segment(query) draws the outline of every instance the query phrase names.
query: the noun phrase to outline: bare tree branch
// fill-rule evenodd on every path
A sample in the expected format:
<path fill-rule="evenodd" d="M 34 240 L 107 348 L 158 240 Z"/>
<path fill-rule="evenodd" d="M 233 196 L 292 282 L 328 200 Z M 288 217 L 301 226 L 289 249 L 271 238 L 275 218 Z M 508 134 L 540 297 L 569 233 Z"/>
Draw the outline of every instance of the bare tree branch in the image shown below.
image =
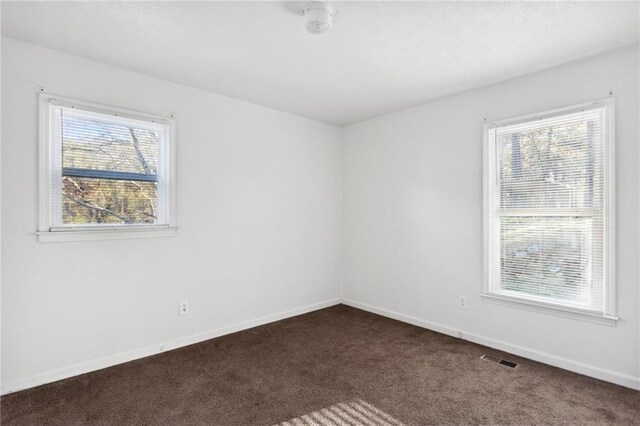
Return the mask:
<path fill-rule="evenodd" d="M 71 183 L 77 191 L 78 191 L 84 195 L 85 194 L 85 190 L 78 184 L 76 180 L 68 176 L 64 176 L 63 179 L 65 179 Z"/>
<path fill-rule="evenodd" d="M 146 174 L 151 174 L 151 172 L 146 160 L 143 155 L 140 149 L 139 142 L 139 141 L 133 129 L 134 128 L 129 128 L 129 131 L 132 137 L 133 141 L 133 145 L 136 152 L 136 155 L 138 160 L 142 166 Z"/>
<path fill-rule="evenodd" d="M 133 222 L 130 219 L 123 217 L 112 211 L 108 209 L 93 205 L 87 202 L 75 199 L 68 195 L 63 193 L 63 196 L 75 203 L 84 207 L 98 211 L 115 217 L 128 224 Z"/>
<path fill-rule="evenodd" d="M 152 218 L 156 219 L 156 216 L 154 214 L 148 213 L 144 211 L 140 210 L 136 210 L 136 212 L 142 215 Z"/>
<path fill-rule="evenodd" d="M 151 214 L 140 211 L 144 214 L 151 217 L 156 218 L 154 200 L 147 196 L 146 192 L 142 189 L 141 185 L 134 181 L 131 181 L 131 184 L 135 186 L 140 192 L 147 202 L 151 210 Z"/>

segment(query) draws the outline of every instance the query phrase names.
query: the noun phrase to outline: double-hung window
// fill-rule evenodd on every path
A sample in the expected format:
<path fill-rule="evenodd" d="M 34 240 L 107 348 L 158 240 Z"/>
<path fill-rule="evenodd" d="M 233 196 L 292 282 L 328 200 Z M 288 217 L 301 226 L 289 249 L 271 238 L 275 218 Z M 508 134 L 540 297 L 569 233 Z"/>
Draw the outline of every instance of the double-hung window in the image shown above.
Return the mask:
<path fill-rule="evenodd" d="M 613 99 L 590 103 L 520 118 L 487 123 L 484 127 L 485 274 L 484 295 L 493 298 L 607 318 L 615 318 L 615 298 L 613 272 L 613 169 Z"/>
<path fill-rule="evenodd" d="M 143 237 L 172 235 L 175 231 L 174 123 L 172 118 L 160 117 L 54 97 L 42 93 L 40 101 L 41 127 L 40 155 L 41 159 L 39 241 L 57 241 Z"/>

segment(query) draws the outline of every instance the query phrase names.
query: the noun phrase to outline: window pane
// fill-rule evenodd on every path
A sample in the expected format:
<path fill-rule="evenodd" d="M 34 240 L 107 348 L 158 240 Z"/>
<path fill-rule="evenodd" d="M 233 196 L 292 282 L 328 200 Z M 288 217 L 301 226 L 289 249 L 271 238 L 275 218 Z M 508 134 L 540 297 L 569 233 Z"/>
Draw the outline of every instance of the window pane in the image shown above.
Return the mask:
<path fill-rule="evenodd" d="M 607 232 L 609 213 L 607 207 L 608 195 L 608 123 L 612 119 L 608 100 L 590 105 L 568 108 L 560 112 L 543 113 L 531 119 L 502 120 L 487 126 L 485 158 L 489 179 L 485 180 L 487 211 L 487 292 L 547 305 L 557 305 L 602 313 L 611 313 L 613 309 L 609 292 L 609 268 L 607 247 L 610 238 Z"/>
<path fill-rule="evenodd" d="M 63 109 L 61 115 L 62 157 L 62 167 L 69 168 L 91 169 L 152 174 L 158 174 L 158 135 L 156 131 L 133 125 L 129 126 L 93 119 L 80 111 L 75 111 L 71 109 Z"/>
<path fill-rule="evenodd" d="M 594 150 L 594 144 L 600 133 L 597 128 L 597 121 L 589 118 L 578 121 L 562 122 L 551 126 L 531 127 L 523 131 L 501 134 L 498 138 L 498 155 L 501 164 L 499 169 L 500 201 L 502 208 L 589 208 L 594 205 L 594 175 L 600 172 L 595 168 L 601 165 L 600 150 Z M 596 196 L 602 193 L 598 190 Z"/>
<path fill-rule="evenodd" d="M 502 217 L 500 221 L 500 251 L 501 273 L 500 287 L 504 291 L 513 292 L 561 301 L 567 301 L 577 304 L 590 305 L 592 300 L 592 287 L 593 277 L 591 255 L 593 219 L 589 217 Z"/>
<path fill-rule="evenodd" d="M 157 208 L 157 184 L 153 182 L 146 182 L 70 177 L 66 176 L 62 178 L 63 188 L 62 218 L 63 224 L 102 224 L 106 223 L 121 224 L 133 224 L 137 223 L 150 224 L 155 223 Z"/>

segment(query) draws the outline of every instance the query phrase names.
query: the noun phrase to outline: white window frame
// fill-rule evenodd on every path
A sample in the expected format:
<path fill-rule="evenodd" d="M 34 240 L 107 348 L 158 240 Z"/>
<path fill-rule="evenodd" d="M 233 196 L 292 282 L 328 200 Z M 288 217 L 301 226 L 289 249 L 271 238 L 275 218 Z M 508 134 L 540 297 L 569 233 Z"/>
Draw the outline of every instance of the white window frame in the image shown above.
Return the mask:
<path fill-rule="evenodd" d="M 39 242 L 56 242 L 125 239 L 175 236 L 177 231 L 176 208 L 176 175 L 175 118 L 165 117 L 61 97 L 42 92 L 39 97 L 39 226 L 36 234 Z M 124 224 L 54 225 L 52 207 L 52 197 L 61 194 L 51 194 L 54 185 L 60 171 L 52 159 L 51 153 L 59 150 L 50 134 L 50 107 L 52 103 L 67 107 L 78 108 L 79 110 L 166 125 L 168 129 L 166 140 L 167 148 L 163 151 L 167 153 L 166 172 L 158 184 L 158 208 L 164 208 L 164 224 Z"/>
<path fill-rule="evenodd" d="M 483 284 L 481 296 L 488 301 L 567 316 L 586 318 L 614 325 L 618 319 L 617 314 L 615 268 L 615 126 L 614 112 L 616 103 L 613 97 L 602 99 L 517 117 L 487 122 L 483 125 L 483 210 L 484 216 L 483 239 L 484 243 L 483 258 Z M 565 306 L 545 301 L 539 301 L 491 292 L 489 280 L 490 270 L 496 266 L 491 264 L 489 256 L 491 208 L 490 194 L 492 178 L 495 174 L 495 152 L 494 141 L 490 131 L 498 127 L 523 123 L 577 112 L 594 108 L 604 108 L 604 123 L 606 127 L 604 135 L 604 177 L 605 181 L 604 198 L 604 266 L 603 278 L 604 312 Z"/>

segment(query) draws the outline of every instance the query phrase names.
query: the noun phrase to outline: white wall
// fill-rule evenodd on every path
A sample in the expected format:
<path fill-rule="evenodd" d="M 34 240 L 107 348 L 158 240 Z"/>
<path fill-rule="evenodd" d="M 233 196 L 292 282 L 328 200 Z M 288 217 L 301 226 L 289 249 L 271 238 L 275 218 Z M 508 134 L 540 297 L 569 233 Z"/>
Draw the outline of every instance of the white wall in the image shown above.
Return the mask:
<path fill-rule="evenodd" d="M 617 51 L 364 122 L 342 129 L 4 38 L 2 45 L 2 284 L 2 390 L 6 392 L 76 374 L 336 302 L 341 292 L 348 303 L 503 349 L 630 386 L 639 386 L 640 362 L 638 168 L 638 48 Z M 607 96 L 612 89 L 617 99 L 617 193 L 619 313 L 621 320 L 612 326 L 486 302 L 480 299 L 482 272 L 482 186 L 481 127 L 483 119 L 505 118 Z M 141 240 L 56 243 L 37 243 L 37 94 L 42 86 L 48 93 L 157 114 L 176 113 L 178 129 L 178 207 L 180 232 L 177 237 Z M 177 300 L 183 296 L 191 300 L 192 314 L 178 317 Z M 457 310 L 457 295 L 467 295 L 469 309 Z"/>
<path fill-rule="evenodd" d="M 2 43 L 2 258 L 2 386 L 4 393 L 159 351 L 226 332 L 336 302 L 340 292 L 338 247 L 341 129 L 299 117 L 96 63 L 5 38 Z M 177 120 L 178 168 L 178 237 L 157 239 L 56 243 L 37 243 L 38 93 L 41 87 L 52 94 L 141 111 L 166 115 L 174 111 Z M 176 307 L 180 296 L 191 300 L 191 315 L 179 317 Z"/>
<path fill-rule="evenodd" d="M 639 202 L 638 47 L 634 46 L 452 97 L 350 126 L 346 129 L 344 158 L 343 195 L 344 296 L 351 304 L 456 335 L 461 331 L 465 338 L 626 385 L 640 388 L 639 294 L 638 285 Z M 606 97 L 612 89 L 616 99 L 617 254 L 618 310 L 620 321 L 614 326 L 488 302 L 480 299 L 482 276 L 482 124 L 485 117 L 489 120 L 507 118 Z M 457 309 L 457 295 L 468 296 L 468 310 Z"/>

